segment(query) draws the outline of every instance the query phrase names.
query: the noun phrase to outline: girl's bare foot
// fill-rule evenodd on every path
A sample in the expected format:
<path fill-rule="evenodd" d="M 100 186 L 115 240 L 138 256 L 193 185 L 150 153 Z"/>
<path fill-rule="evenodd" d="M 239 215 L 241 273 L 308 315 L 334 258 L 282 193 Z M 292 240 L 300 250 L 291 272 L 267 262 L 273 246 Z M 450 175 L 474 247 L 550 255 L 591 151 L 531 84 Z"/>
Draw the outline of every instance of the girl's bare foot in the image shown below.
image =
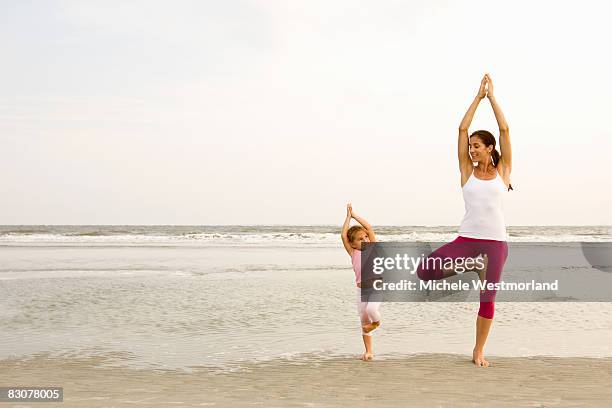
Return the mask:
<path fill-rule="evenodd" d="M 375 322 L 373 322 L 362 326 L 362 329 L 364 333 L 369 333 L 376 329 L 380 326 L 381 322 L 379 321 Z"/>
<path fill-rule="evenodd" d="M 489 367 L 489 362 L 485 360 L 484 355 L 482 351 L 477 351 L 474 348 L 473 353 L 473 358 L 472 362 L 478 367 Z"/>
<path fill-rule="evenodd" d="M 366 352 L 362 355 L 361 360 L 365 361 L 369 361 L 373 360 L 373 353 L 369 352 Z"/>

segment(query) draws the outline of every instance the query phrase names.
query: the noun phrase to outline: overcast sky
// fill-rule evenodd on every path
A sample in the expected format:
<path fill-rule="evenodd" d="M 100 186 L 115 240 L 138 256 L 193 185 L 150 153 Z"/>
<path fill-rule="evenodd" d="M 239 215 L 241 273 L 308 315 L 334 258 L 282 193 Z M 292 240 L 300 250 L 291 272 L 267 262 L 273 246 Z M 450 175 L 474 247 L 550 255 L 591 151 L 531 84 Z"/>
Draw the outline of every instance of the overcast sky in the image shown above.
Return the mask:
<path fill-rule="evenodd" d="M 464 212 L 456 154 L 457 126 L 476 92 L 483 72 L 489 72 L 495 83 L 497 97 L 510 125 L 514 156 L 513 191 L 507 195 L 505 212 L 508 225 L 549 225 L 612 224 L 610 181 L 612 125 L 610 118 L 612 86 L 611 10 L 607 2 L 367 1 L 94 1 L 4 1 L 0 1 L 0 142 L 2 181 L 0 224 L 341 224 L 347 201 L 374 224 L 458 225 Z M 490 105 L 483 100 L 470 129 L 485 128 L 499 135 Z"/>

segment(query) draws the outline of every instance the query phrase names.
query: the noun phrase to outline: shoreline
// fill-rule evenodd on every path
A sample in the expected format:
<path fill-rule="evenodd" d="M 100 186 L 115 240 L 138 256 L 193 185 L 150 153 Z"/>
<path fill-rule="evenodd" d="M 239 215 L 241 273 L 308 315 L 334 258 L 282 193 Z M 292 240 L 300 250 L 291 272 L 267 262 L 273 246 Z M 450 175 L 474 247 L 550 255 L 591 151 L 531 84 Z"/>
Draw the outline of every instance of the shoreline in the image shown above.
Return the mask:
<path fill-rule="evenodd" d="M 64 386 L 64 402 L 44 404 L 51 407 L 145 406 L 149 407 L 184 406 L 206 406 L 227 407 L 260 405 L 267 406 L 306 406 L 339 407 L 349 405 L 386 406 L 391 405 L 472 407 L 477 406 L 606 406 L 612 398 L 612 358 L 566 357 L 490 357 L 491 368 L 473 367 L 470 356 L 450 354 L 420 354 L 403 357 L 388 357 L 365 363 L 355 358 L 341 357 L 323 358 L 305 355 L 298 360 L 278 358 L 270 361 L 246 364 L 237 370 L 223 370 L 196 366 L 192 372 L 167 369 L 141 369 L 104 366 L 126 356 L 109 354 L 101 356 L 76 358 L 53 357 L 41 354 L 23 358 L 0 360 L 0 386 Z M 21 403 L 21 407 L 38 405 L 34 403 Z"/>

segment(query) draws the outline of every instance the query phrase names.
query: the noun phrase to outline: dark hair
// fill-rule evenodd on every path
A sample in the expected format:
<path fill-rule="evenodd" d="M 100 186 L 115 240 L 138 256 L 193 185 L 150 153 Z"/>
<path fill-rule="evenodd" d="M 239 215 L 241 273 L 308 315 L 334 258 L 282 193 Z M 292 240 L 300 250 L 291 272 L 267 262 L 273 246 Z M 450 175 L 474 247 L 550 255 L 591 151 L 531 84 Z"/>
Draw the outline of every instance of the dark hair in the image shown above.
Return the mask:
<path fill-rule="evenodd" d="M 470 135 L 470 138 L 475 136 L 479 138 L 486 147 L 493 145 L 493 149 L 491 153 L 492 154 L 493 164 L 496 168 L 500 158 L 500 153 L 496 149 L 496 140 L 494 136 L 489 131 L 483 130 L 477 130 Z"/>
<path fill-rule="evenodd" d="M 353 225 L 355 226 L 350 227 L 347 232 L 347 237 L 349 242 L 352 243 L 355 236 L 359 231 L 365 231 L 365 230 L 362 226 L 358 225 Z"/>
<path fill-rule="evenodd" d="M 478 137 L 486 147 L 493 145 L 493 149 L 491 153 L 494 167 L 498 167 L 497 166 L 500 160 L 501 156 L 499 152 L 496 148 L 496 140 L 492 133 L 486 130 L 477 130 L 470 135 L 470 138 L 474 136 Z M 508 191 L 513 190 L 512 186 L 513 185 L 509 184 Z"/>

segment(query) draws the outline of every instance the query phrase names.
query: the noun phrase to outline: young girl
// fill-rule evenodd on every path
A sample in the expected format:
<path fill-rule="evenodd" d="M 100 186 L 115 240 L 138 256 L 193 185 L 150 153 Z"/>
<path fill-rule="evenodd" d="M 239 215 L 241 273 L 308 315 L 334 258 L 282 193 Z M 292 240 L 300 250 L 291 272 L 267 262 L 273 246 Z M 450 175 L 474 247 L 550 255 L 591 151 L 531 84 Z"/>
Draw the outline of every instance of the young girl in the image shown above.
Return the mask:
<path fill-rule="evenodd" d="M 369 361 L 373 359 L 372 336 L 372 332 L 380 326 L 381 322 L 381 317 L 379 312 L 380 302 L 374 302 L 362 301 L 362 296 L 361 289 L 362 285 L 361 278 L 361 246 L 362 242 L 376 242 L 375 234 L 370 224 L 364 219 L 353 213 L 350 202 L 347 206 L 347 214 L 341 233 L 343 243 L 346 250 L 351 257 L 356 280 L 357 292 L 357 302 L 362 331 L 362 336 L 365 348 L 365 352 L 362 356 L 362 361 Z M 353 218 L 361 225 L 356 225 L 349 228 L 351 218 Z"/>

